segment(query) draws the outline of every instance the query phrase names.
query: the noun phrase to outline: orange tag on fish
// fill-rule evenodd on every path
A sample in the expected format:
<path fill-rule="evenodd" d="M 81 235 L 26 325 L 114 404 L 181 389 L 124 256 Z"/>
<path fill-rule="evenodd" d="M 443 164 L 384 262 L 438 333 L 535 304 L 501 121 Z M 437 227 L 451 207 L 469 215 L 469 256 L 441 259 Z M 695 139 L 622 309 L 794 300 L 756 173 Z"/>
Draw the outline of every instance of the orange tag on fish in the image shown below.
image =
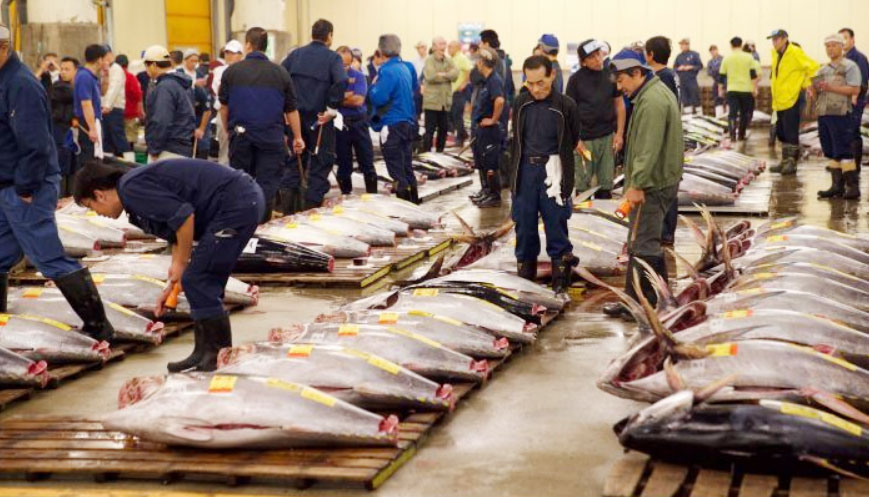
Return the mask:
<path fill-rule="evenodd" d="M 576 205 L 577 208 L 583 208 L 585 209 L 592 208 L 594 202 L 590 201 L 584 201 L 577 204 Z"/>
<path fill-rule="evenodd" d="M 712 357 L 724 357 L 733 356 L 737 355 L 738 349 L 738 345 L 735 343 L 727 343 L 721 344 L 707 345 L 705 348 L 707 353 Z"/>
<path fill-rule="evenodd" d="M 230 393 L 232 392 L 237 381 L 237 377 L 233 376 L 216 375 L 212 377 L 209 386 L 209 393 Z"/>
<path fill-rule="evenodd" d="M 10 317 L 8 314 L 0 314 L 0 326 L 4 326 L 7 324 Z"/>
<path fill-rule="evenodd" d="M 722 317 L 726 319 L 744 318 L 752 316 L 753 312 L 752 310 L 734 310 L 723 313 Z"/>
<path fill-rule="evenodd" d="M 22 298 L 28 298 L 35 299 L 41 297 L 42 293 L 43 293 L 43 289 L 39 288 L 27 288 L 22 294 Z"/>
<path fill-rule="evenodd" d="M 292 345 L 289 349 L 287 353 L 288 357 L 309 357 L 311 354 L 314 346 L 309 344 L 307 345 Z"/>
<path fill-rule="evenodd" d="M 379 315 L 378 324 L 390 324 L 388 325 L 396 324 L 400 316 L 396 313 L 380 313 Z"/>
<path fill-rule="evenodd" d="M 339 326 L 338 333 L 339 336 L 354 336 L 358 335 L 360 329 L 359 325 L 353 324 L 344 324 Z"/>
<path fill-rule="evenodd" d="M 434 297 L 438 295 L 439 291 L 435 288 L 421 288 L 413 290 L 413 296 L 420 297 Z"/>
<path fill-rule="evenodd" d="M 766 238 L 766 241 L 772 243 L 787 241 L 788 237 L 785 235 L 774 235 L 776 236 L 771 236 Z"/>

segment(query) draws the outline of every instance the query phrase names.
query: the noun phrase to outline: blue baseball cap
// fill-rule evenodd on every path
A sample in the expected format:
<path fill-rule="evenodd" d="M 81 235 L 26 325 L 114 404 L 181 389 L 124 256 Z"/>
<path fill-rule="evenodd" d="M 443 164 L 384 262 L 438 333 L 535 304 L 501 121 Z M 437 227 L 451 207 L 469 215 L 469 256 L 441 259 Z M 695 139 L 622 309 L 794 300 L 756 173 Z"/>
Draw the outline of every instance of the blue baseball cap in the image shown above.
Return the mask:
<path fill-rule="evenodd" d="M 551 34 L 543 34 L 538 42 L 543 51 L 549 53 L 559 50 L 559 40 L 555 35 Z"/>
<path fill-rule="evenodd" d="M 788 37 L 788 33 L 783 29 L 776 29 L 771 32 L 769 36 L 767 36 L 767 39 L 770 39 L 778 37 Z"/>

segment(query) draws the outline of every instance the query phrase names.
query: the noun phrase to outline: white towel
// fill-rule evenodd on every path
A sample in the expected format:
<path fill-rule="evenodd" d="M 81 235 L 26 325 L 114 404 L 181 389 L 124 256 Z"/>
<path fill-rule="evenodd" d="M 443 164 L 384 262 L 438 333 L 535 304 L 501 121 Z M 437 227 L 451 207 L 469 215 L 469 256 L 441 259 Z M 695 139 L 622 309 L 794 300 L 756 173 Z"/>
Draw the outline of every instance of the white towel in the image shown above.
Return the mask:
<path fill-rule="evenodd" d="M 560 157 L 558 154 L 550 156 L 546 164 L 546 179 L 543 183 L 548 187 L 546 191 L 547 196 L 554 198 L 556 202 L 559 206 L 563 206 L 564 202 L 562 196 L 561 186 L 562 178 L 562 165 Z"/>

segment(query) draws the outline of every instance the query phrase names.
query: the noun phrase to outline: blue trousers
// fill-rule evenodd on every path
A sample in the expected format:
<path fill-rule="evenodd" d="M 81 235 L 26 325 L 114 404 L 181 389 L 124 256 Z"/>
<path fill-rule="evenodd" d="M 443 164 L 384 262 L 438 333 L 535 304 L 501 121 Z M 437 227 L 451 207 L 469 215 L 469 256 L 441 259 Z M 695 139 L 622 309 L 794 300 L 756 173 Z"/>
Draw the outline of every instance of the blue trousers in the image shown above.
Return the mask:
<path fill-rule="evenodd" d="M 538 231 L 538 214 L 542 217 L 546 238 L 546 252 L 552 260 L 572 253 L 573 247 L 569 239 L 567 220 L 571 217 L 572 209 L 569 199 L 561 207 L 554 198 L 547 196 L 545 183 L 546 175 L 545 166 L 528 164 L 523 160 L 519 167 L 516 189 L 512 205 L 512 218 L 516 224 L 516 241 L 515 254 L 518 261 L 536 261 L 541 249 Z"/>
<path fill-rule="evenodd" d="M 345 178 L 350 180 L 353 169 L 353 156 L 354 152 L 361 172 L 366 176 L 372 176 L 376 175 L 373 164 L 373 146 L 367 120 L 363 119 L 349 121 L 345 119 L 345 129 L 336 132 L 336 157 L 338 166 L 336 175 L 340 179 Z"/>
<path fill-rule="evenodd" d="M 103 129 L 103 144 L 104 152 L 120 156 L 127 152 L 132 151 L 126 137 L 124 126 L 124 109 L 112 109 L 112 111 L 103 115 L 102 121 Z"/>
<path fill-rule="evenodd" d="M 411 123 L 400 122 L 387 127 L 387 139 L 381 143 L 381 148 L 388 172 L 392 180 L 397 183 L 399 190 L 405 190 L 410 187 L 418 185 L 412 169 L 412 147 L 414 138 L 415 128 Z"/>
<path fill-rule="evenodd" d="M 316 121 L 316 116 L 310 117 L 302 117 L 302 132 L 306 147 L 301 156 L 303 168 L 307 176 L 307 189 L 305 199 L 308 204 L 320 205 L 331 188 L 328 178 L 335 162 L 335 128 L 331 122 L 322 127 L 322 134 L 320 135 L 321 126 L 312 127 Z M 301 186 L 301 179 L 295 155 L 291 155 L 284 170 L 281 188 L 296 189 Z M 314 155 L 318 140 L 318 134 L 320 138 L 320 147 Z"/>
<path fill-rule="evenodd" d="M 485 172 L 492 171 L 499 171 L 499 163 L 503 141 L 499 125 L 487 127 L 475 127 L 473 131 L 475 139 L 473 146 L 473 154 L 475 167 L 480 170 Z"/>
<path fill-rule="evenodd" d="M 259 185 L 266 201 L 272 202 L 280 184 L 286 163 L 286 149 L 283 143 L 262 143 L 254 140 L 245 133 L 231 133 L 229 153 L 231 167 L 243 171 L 255 179 Z"/>
<path fill-rule="evenodd" d="M 239 257 L 254 233 L 265 210 L 265 202 L 262 190 L 248 175 L 227 186 L 219 195 L 217 205 L 221 206 L 219 212 L 209 224 L 200 238 L 182 278 L 182 286 L 190 304 L 194 320 L 203 320 L 226 314 L 222 302 L 226 284 Z"/>
<path fill-rule="evenodd" d="M 0 273 L 5 273 L 25 255 L 46 278 L 55 279 L 81 269 L 79 263 L 66 255 L 58 236 L 58 230 L 55 220 L 55 210 L 57 205 L 59 176 L 55 175 L 46 179 L 40 189 L 33 194 L 31 204 L 25 203 L 16 193 L 14 187 L 8 187 L 0 190 Z"/>

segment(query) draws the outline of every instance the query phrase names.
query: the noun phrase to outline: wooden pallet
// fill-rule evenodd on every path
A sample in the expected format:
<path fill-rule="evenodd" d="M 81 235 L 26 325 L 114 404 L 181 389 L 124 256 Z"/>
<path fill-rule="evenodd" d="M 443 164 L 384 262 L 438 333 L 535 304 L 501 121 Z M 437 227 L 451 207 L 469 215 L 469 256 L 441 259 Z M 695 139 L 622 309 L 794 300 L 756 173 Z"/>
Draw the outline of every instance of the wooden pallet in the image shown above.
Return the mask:
<path fill-rule="evenodd" d="M 632 452 L 615 461 L 604 484 L 603 497 L 802 497 L 869 497 L 869 482 L 836 476 L 809 476 L 785 474 L 759 474 L 743 470 L 736 466 L 729 468 L 709 468 L 674 464 L 650 459 L 644 455 Z"/>
<path fill-rule="evenodd" d="M 333 273 L 254 273 L 234 274 L 233 276 L 249 284 L 264 286 L 305 286 L 366 288 L 380 281 L 392 273 L 403 269 L 442 252 L 452 246 L 453 240 L 450 236 L 440 233 L 428 234 L 433 239 L 421 243 L 418 248 L 410 250 L 398 247 L 374 248 L 375 251 L 390 259 L 372 263 L 370 267 L 354 267 L 352 259 L 336 259 Z"/>
<path fill-rule="evenodd" d="M 473 179 L 470 175 L 463 177 L 446 178 L 437 180 L 431 180 L 420 186 L 419 191 L 420 201 L 423 203 L 428 202 L 436 198 L 465 187 L 473 185 Z"/>
<path fill-rule="evenodd" d="M 124 359 L 127 355 L 144 351 L 154 347 L 154 345 L 143 343 L 134 343 L 130 342 L 113 346 L 112 353 L 105 363 L 91 363 L 62 365 L 49 368 L 50 381 L 45 389 L 55 389 L 61 386 L 68 381 L 76 379 L 89 372 L 101 370 L 105 364 Z M 9 388 L 0 390 L 0 411 L 13 402 L 29 400 L 33 395 L 44 389 L 36 388 Z M 192 322 L 187 321 L 168 324 L 163 330 L 163 340 L 176 336 L 192 327 Z"/>
<path fill-rule="evenodd" d="M 0 422 L 0 477 L 9 480 L 35 481 L 51 477 L 90 477 L 99 483 L 126 478 L 143 479 L 168 483 L 181 480 L 190 481 L 222 482 L 231 486 L 249 483 L 288 485 L 305 488 L 317 483 L 377 489 L 414 456 L 433 431 L 434 427 L 450 416 L 444 412 L 419 412 L 402 414 L 398 447 L 340 448 L 255 451 L 212 451 L 168 447 L 162 444 L 147 442 L 122 433 L 105 430 L 99 422 L 72 418 L 14 419 Z M 482 385 L 472 383 L 454 384 L 454 393 L 458 404 Z M 506 358 L 488 362 L 493 373 L 522 349 L 516 346 Z M 558 314 L 550 313 L 542 320 L 547 326 Z"/>

